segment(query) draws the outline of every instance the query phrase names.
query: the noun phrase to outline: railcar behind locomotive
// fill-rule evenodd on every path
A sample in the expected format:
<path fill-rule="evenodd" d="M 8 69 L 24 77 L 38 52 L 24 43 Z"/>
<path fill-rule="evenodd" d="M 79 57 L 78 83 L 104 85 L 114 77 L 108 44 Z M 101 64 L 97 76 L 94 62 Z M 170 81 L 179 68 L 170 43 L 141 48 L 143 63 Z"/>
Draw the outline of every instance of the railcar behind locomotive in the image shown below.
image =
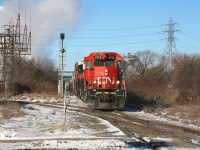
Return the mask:
<path fill-rule="evenodd" d="M 114 52 L 93 52 L 82 61 L 84 62 L 79 62 L 75 64 L 74 78 L 73 85 L 74 89 L 74 93 L 79 97 L 91 107 L 97 109 L 123 109 L 125 104 L 126 95 L 125 76 L 125 62 L 123 58 L 118 53 Z"/>

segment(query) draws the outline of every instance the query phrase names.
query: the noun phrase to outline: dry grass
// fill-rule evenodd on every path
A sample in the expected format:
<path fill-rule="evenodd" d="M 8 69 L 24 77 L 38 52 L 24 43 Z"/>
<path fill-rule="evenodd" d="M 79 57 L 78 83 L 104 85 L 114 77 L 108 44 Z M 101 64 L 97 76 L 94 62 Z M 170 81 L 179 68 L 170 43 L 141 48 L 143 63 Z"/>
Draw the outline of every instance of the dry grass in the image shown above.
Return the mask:
<path fill-rule="evenodd" d="M 181 119 L 183 123 L 189 124 L 193 124 L 197 126 L 200 126 L 200 120 L 199 115 L 200 109 L 200 105 L 192 105 L 182 106 L 174 104 L 175 105 L 169 105 L 171 106 L 167 108 L 163 108 L 162 105 L 152 106 L 149 105 L 144 107 L 144 111 L 150 113 L 152 113 L 159 116 L 163 116 L 163 114 L 161 113 L 165 112 L 165 113 L 164 117 L 169 118 L 172 120 L 177 121 L 180 119 Z"/>
<path fill-rule="evenodd" d="M 3 104 L 2 103 L 1 112 L 4 119 L 8 119 L 12 117 L 21 117 L 25 116 L 25 113 L 21 110 L 19 105 L 16 103 L 12 103 L 8 102 Z"/>
<path fill-rule="evenodd" d="M 8 99 L 13 96 L 13 92 L 8 91 L 7 94 L 5 91 L 2 91 L 0 92 L 0 96 L 2 99 L 6 99 L 7 96 Z"/>
<path fill-rule="evenodd" d="M 200 126 L 200 120 L 199 115 L 200 109 L 200 105 L 193 105 L 189 107 L 189 111 L 184 113 L 188 113 L 188 118 L 192 121 L 190 122 L 196 125 Z"/>
<path fill-rule="evenodd" d="M 62 124 L 58 125 L 54 125 L 44 130 L 51 132 L 55 132 L 53 131 L 57 130 L 63 131 L 71 129 L 76 129 L 74 130 L 80 129 L 80 126 L 77 124 L 67 124 L 65 125 Z"/>
<path fill-rule="evenodd" d="M 49 101 L 48 100 L 50 101 L 51 100 L 53 99 L 54 101 L 54 99 L 58 101 L 58 100 L 63 101 L 63 97 L 62 96 L 57 94 L 58 93 L 54 94 L 40 93 L 41 94 L 36 93 L 24 94 L 26 93 L 22 94 L 12 97 L 12 99 L 16 100 L 17 99 L 23 100 L 25 99 L 29 99 L 30 103 L 32 100 L 39 99 L 37 98 L 42 99 Z"/>

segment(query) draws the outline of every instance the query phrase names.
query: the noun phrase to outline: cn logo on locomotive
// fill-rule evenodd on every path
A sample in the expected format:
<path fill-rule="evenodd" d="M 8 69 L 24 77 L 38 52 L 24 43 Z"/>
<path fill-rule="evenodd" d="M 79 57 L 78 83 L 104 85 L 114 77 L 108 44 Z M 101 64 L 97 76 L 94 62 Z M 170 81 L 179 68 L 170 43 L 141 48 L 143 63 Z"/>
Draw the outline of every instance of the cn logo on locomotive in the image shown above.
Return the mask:
<path fill-rule="evenodd" d="M 108 81 L 112 84 L 114 84 L 114 79 L 112 81 L 110 77 L 99 77 L 97 78 L 98 84 L 107 84 L 108 83 Z M 114 77 L 113 78 L 114 78 Z"/>

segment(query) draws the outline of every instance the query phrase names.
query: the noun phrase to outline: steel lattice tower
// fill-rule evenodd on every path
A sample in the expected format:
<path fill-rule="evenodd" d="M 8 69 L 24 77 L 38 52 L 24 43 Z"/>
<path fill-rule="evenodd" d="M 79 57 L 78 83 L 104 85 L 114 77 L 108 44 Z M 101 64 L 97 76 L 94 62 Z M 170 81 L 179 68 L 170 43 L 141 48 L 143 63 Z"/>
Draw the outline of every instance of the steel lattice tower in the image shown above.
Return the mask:
<path fill-rule="evenodd" d="M 175 25 L 178 23 L 174 23 L 172 18 L 170 18 L 169 23 L 165 25 L 167 25 L 167 30 L 163 31 L 168 34 L 167 43 L 166 47 L 164 51 L 164 56 L 166 59 L 166 65 L 168 70 L 171 70 L 173 66 L 172 62 L 175 54 L 177 53 L 176 45 L 175 42 L 176 38 L 174 36 L 175 32 L 177 32 L 180 30 L 175 29 Z"/>
<path fill-rule="evenodd" d="M 17 23 L 15 24 L 12 19 L 11 19 L 9 23 L 3 26 L 4 28 L 4 32 L 2 33 L 0 33 L 0 81 L 6 82 L 10 82 L 14 80 L 15 75 L 14 74 L 14 70 L 17 69 L 16 63 L 16 60 L 20 60 L 20 57 L 23 55 L 31 55 L 31 30 L 28 35 L 27 30 L 27 26 L 25 21 L 24 33 L 21 33 L 20 22 L 20 14 L 18 14 Z"/>

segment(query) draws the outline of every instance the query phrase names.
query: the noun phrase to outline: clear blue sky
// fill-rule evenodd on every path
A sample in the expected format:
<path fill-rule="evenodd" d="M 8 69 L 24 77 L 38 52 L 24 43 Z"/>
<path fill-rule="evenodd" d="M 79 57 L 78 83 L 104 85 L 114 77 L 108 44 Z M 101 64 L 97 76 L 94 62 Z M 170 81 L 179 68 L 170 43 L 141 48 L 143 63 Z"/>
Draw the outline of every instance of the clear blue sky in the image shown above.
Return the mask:
<path fill-rule="evenodd" d="M 200 53 L 200 7 L 200 0 L 126 0 L 82 0 L 83 8 L 83 12 L 80 23 L 77 30 L 69 34 L 66 32 L 66 44 L 67 52 L 68 64 L 73 60 L 79 61 L 93 51 L 116 51 L 122 54 L 133 53 L 144 50 L 151 50 L 162 55 L 166 46 L 166 42 L 167 34 L 162 31 L 167 30 L 167 25 L 171 16 L 176 24 L 175 28 L 181 32 L 175 33 L 177 51 L 180 53 L 184 53 L 193 54 Z"/>
<path fill-rule="evenodd" d="M 53 52 L 52 59 L 56 61 L 58 60 L 58 41 L 60 32 L 64 32 L 66 37 L 65 41 L 66 47 L 67 63 L 66 70 L 73 70 L 75 62 L 83 60 L 85 56 L 94 51 L 115 51 L 121 54 L 134 53 L 138 51 L 151 50 L 159 54 L 163 53 L 166 46 L 167 33 L 162 32 L 167 30 L 167 25 L 171 17 L 177 25 L 174 27 L 181 32 L 175 33 L 177 51 L 180 53 L 196 54 L 200 53 L 200 0 L 80 0 L 81 4 L 81 13 L 79 17 L 79 22 L 76 28 L 72 30 L 59 28 L 59 21 L 54 40 L 50 47 L 47 43 L 47 49 L 52 49 Z M 60 0 L 61 3 L 64 0 Z M 65 17 L 63 14 L 63 20 Z M 0 0 L 0 2 L 4 0 Z"/>

